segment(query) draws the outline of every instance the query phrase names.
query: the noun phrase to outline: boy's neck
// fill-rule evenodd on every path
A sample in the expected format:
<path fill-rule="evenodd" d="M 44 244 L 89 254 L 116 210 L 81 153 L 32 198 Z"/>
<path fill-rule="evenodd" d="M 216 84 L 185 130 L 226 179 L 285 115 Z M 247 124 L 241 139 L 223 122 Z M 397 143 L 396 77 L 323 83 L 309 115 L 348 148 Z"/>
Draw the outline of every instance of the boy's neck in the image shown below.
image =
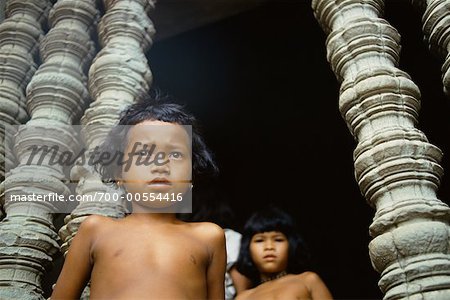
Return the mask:
<path fill-rule="evenodd" d="M 136 220 L 140 220 L 141 222 L 154 223 L 172 223 L 177 220 L 176 215 L 175 213 L 164 213 L 153 211 L 145 210 L 147 211 L 137 211 L 133 210 L 133 213 L 132 213 L 127 217 Z"/>

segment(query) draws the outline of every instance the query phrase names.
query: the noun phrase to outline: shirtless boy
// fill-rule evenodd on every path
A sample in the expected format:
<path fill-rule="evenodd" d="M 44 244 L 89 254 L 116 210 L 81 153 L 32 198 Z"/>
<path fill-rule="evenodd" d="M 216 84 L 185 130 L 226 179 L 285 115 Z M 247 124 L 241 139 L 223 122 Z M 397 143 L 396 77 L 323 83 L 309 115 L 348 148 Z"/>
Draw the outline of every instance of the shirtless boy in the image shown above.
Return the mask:
<path fill-rule="evenodd" d="M 181 106 L 148 99 L 131 106 L 121 117 L 119 125 L 134 125 L 126 132 L 115 131 L 115 140 L 122 134 L 122 149 L 125 154 L 132 152 L 134 162 L 127 167 L 123 166 L 116 175 L 108 166 L 101 167 L 100 171 L 103 178 L 110 179 L 123 186 L 127 193 L 133 197 L 131 214 L 124 218 L 118 220 L 100 216 L 89 216 L 82 224 L 69 249 L 64 265 L 50 299 L 79 299 L 82 290 L 90 279 L 91 284 L 90 299 L 224 299 L 224 278 L 226 259 L 225 242 L 223 230 L 213 223 L 186 223 L 176 219 L 175 212 L 160 212 L 174 204 L 170 201 L 142 201 L 152 195 L 185 195 L 191 187 L 191 170 L 195 178 L 198 173 L 216 169 L 208 149 L 197 132 L 194 117 L 185 112 Z M 148 155 L 155 155 L 162 152 L 159 163 L 137 164 L 135 159 Z M 111 133 L 102 146 L 111 150 Z M 185 129 L 182 125 L 192 125 L 192 134 Z M 154 153 L 148 153 L 152 145 L 156 145 Z M 192 152 L 190 141 L 192 137 Z"/>

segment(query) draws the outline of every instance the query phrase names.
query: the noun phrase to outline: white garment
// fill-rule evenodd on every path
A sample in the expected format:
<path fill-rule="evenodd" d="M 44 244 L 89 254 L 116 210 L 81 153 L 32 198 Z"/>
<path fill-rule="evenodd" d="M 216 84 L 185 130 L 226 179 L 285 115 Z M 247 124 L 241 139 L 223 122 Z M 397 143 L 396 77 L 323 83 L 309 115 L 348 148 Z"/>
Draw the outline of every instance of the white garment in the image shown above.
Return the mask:
<path fill-rule="evenodd" d="M 240 243 L 242 235 L 234 230 L 228 229 L 224 229 L 226 241 L 227 261 L 225 277 L 225 299 L 228 300 L 234 299 L 236 295 L 236 291 L 231 278 L 229 271 L 235 264 L 237 261 L 239 254 L 240 247 Z"/>

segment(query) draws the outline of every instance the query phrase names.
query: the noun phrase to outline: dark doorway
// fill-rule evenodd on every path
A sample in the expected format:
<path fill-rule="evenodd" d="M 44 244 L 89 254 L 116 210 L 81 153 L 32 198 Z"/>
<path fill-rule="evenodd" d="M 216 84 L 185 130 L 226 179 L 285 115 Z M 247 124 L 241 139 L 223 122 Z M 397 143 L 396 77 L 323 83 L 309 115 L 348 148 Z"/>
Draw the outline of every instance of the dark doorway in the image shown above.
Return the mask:
<path fill-rule="evenodd" d="M 326 59 L 325 36 L 314 17 L 309 1 L 278 1 L 269 3 L 214 24 L 155 43 L 149 55 L 151 68 L 154 75 L 154 86 L 172 95 L 187 106 L 201 121 L 206 139 L 216 156 L 221 171 L 220 185 L 237 214 L 237 230 L 254 209 L 269 202 L 275 202 L 295 216 L 314 255 L 317 271 L 323 278 L 337 299 L 371 299 L 383 297 L 377 285 L 379 274 L 372 269 L 368 253 L 369 236 L 368 231 L 374 212 L 365 202 L 354 179 L 352 153 L 356 144 L 338 110 L 338 84 Z M 441 74 L 441 61 L 430 54 L 422 40 L 420 14 L 414 10 L 409 1 L 387 1 L 385 17 L 402 35 L 402 50 L 400 68 L 408 72 L 422 91 L 422 107 L 419 128 L 425 132 L 431 142 L 448 154 L 450 148 L 447 139 L 450 132 L 449 120 L 450 106 L 442 91 Z M 448 202 L 450 191 L 450 181 L 444 176 L 439 194 L 440 199 Z M 445 169 L 449 170 L 449 160 L 446 155 L 442 164 Z"/>

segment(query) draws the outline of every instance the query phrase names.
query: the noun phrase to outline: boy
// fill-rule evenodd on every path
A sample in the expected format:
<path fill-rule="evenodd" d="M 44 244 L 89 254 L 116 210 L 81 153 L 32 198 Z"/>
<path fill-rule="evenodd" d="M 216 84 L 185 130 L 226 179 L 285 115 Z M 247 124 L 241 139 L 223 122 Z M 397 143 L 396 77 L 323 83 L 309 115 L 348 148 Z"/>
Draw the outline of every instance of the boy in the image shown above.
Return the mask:
<path fill-rule="evenodd" d="M 210 169 L 217 171 L 211 155 L 197 131 L 194 117 L 184 112 L 181 106 L 146 99 L 131 106 L 122 116 L 118 125 L 132 125 L 113 130 L 102 145 L 102 149 L 114 150 L 118 141 L 132 160 L 132 164 L 124 164 L 117 173 L 108 165 L 99 166 L 102 177 L 123 186 L 127 192 L 127 196 L 133 196 L 132 213 L 123 219 L 116 220 L 100 216 L 89 216 L 82 224 L 69 249 L 64 265 L 50 299 L 78 299 L 87 281 L 91 281 L 90 299 L 224 299 L 224 278 L 226 257 L 224 233 L 220 227 L 211 223 L 186 223 L 176 219 L 175 212 L 161 212 L 170 209 L 174 202 L 161 200 L 164 196 L 185 195 L 191 186 L 191 169 L 194 177 Z M 191 151 L 190 134 L 182 125 L 192 125 L 192 156 Z M 137 163 L 137 159 L 151 155 L 150 163 Z M 142 201 L 150 198 L 153 193 L 154 201 Z"/>

